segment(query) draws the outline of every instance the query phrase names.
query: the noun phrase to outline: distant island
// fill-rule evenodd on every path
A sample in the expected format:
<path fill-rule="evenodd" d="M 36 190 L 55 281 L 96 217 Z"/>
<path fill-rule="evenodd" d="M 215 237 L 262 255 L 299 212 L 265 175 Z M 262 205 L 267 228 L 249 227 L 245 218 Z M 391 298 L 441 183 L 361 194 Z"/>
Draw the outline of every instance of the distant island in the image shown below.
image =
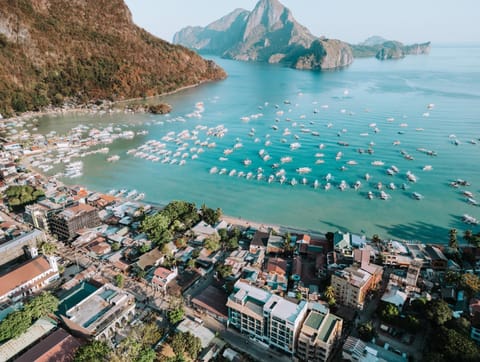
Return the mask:
<path fill-rule="evenodd" d="M 421 44 L 405 45 L 397 41 L 390 41 L 377 36 L 368 39 L 360 44 L 352 45 L 340 40 L 317 37 L 311 34 L 307 28 L 297 22 L 289 9 L 284 6 L 277 0 L 260 0 L 251 12 L 243 9 L 238 9 L 205 27 L 191 26 L 182 29 L 174 35 L 173 42 L 201 52 L 212 54 L 235 60 L 277 63 L 297 69 L 307 69 L 326 70 L 343 68 L 351 64 L 355 57 L 375 57 L 381 60 L 398 59 L 410 54 L 428 54 L 430 47 L 430 42 Z"/>
<path fill-rule="evenodd" d="M 134 24 L 129 10 L 123 0 L 86 0 L 72 4 L 66 0 L 4 1 L 0 9 L 0 114 L 5 117 L 31 110 L 38 111 L 49 105 L 61 107 L 65 104 L 83 104 L 98 100 L 118 100 L 151 96 L 173 91 L 207 81 L 226 78 L 226 73 L 212 61 L 204 60 L 195 52 L 159 39 Z"/>

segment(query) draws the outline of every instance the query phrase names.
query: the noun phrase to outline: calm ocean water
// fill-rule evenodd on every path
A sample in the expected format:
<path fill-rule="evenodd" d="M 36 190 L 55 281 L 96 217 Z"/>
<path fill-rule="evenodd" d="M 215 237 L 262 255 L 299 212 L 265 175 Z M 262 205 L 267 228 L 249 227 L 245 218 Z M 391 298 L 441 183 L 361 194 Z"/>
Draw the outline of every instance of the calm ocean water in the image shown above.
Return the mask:
<path fill-rule="evenodd" d="M 183 199 L 222 208 L 226 214 L 263 222 L 280 224 L 315 231 L 341 230 L 393 238 L 438 243 L 447 243 L 449 228 L 480 230 L 462 223 L 462 214 L 468 214 L 480 220 L 480 207 L 468 204 L 462 190 L 471 191 L 475 197 L 480 191 L 480 48 L 434 47 L 429 56 L 411 56 L 402 60 L 381 62 L 374 59 L 358 59 L 347 69 L 335 72 L 298 71 L 275 66 L 244 63 L 214 58 L 230 75 L 226 81 L 202 85 L 164 98 L 175 109 L 170 116 L 124 115 L 43 117 L 39 130 L 45 133 L 55 129 L 60 134 L 79 124 L 100 127 L 112 124 L 124 129 L 147 130 L 149 135 L 136 136 L 133 140 L 119 140 L 110 145 L 110 155 L 117 154 L 122 158 L 116 163 L 105 162 L 106 155 L 94 155 L 84 158 L 84 176 L 64 182 L 82 184 L 101 191 L 124 188 L 145 192 L 147 201 L 165 203 L 173 199 Z M 182 130 L 197 131 L 198 142 L 216 142 L 215 148 L 204 147 L 197 159 L 191 159 L 201 146 L 193 140 L 183 140 L 184 145 L 167 142 L 167 149 L 181 152 L 187 162 L 183 166 L 157 163 L 125 154 L 127 150 L 138 147 L 150 140 L 162 140 L 169 132 L 174 139 Z M 260 166 L 266 178 L 284 168 L 288 182 L 293 177 L 300 183 L 295 186 L 255 179 Z M 223 125 L 229 130 L 223 138 L 208 138 L 203 126 L 213 127 Z M 458 178 L 467 180 L 472 186 L 455 189 L 448 184 Z M 203 102 L 204 110 L 199 118 L 185 116 L 194 111 L 197 102 Z M 252 179 L 227 175 L 233 170 L 254 173 Z M 383 201 L 379 198 L 378 181 L 391 198 Z M 292 157 L 292 161 L 272 170 L 272 164 L 280 162 L 281 157 Z M 208 173 L 212 166 L 228 170 L 226 175 Z M 329 172 L 333 177 L 330 190 L 324 190 L 325 177 Z M 407 180 L 406 171 L 411 171 L 418 179 L 415 184 Z M 300 176 L 296 171 L 300 167 L 312 168 L 310 173 Z M 390 177 L 386 172 L 394 164 L 400 172 Z M 342 192 L 337 186 L 343 179 L 350 187 Z M 267 162 L 258 155 L 261 149 L 272 158 Z M 434 151 L 437 157 L 420 152 L 418 147 Z M 358 192 L 352 188 L 357 179 L 363 183 Z M 414 191 L 425 197 L 419 201 L 412 197 Z M 369 189 L 376 195 L 372 201 L 366 197 Z M 301 147 L 292 151 L 290 145 L 297 141 Z M 318 189 L 312 188 L 315 178 L 321 183 Z M 253 162 L 248 167 L 242 163 L 247 157 Z M 169 122 L 177 117 L 183 117 L 185 122 Z M 374 154 L 358 152 L 372 147 Z M 382 161 L 384 166 L 373 166 L 372 161 Z M 392 182 L 396 185 L 395 191 L 385 187 Z M 235 149 L 225 157 L 224 149 Z M 431 171 L 423 171 L 425 165 L 431 165 Z M 364 177 L 366 172 L 372 176 L 368 182 Z M 404 154 L 412 155 L 413 160 L 405 159 Z M 307 179 L 307 185 L 300 184 L 303 177 Z M 409 186 L 405 191 L 401 187 L 403 182 Z"/>

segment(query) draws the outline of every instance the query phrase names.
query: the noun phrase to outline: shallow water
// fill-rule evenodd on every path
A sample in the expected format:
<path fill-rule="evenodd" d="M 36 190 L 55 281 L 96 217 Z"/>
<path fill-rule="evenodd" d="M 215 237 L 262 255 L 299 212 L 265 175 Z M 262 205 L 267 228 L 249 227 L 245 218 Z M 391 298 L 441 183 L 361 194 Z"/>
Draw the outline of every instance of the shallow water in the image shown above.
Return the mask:
<path fill-rule="evenodd" d="M 64 182 L 81 184 L 103 191 L 122 188 L 135 189 L 146 193 L 146 200 L 165 203 L 173 199 L 183 199 L 222 208 L 225 213 L 243 218 L 297 227 L 311 231 L 345 230 L 370 235 L 377 233 L 384 237 L 440 243 L 448 242 L 448 230 L 453 227 L 463 230 L 473 227 L 462 223 L 462 214 L 468 214 L 480 220 L 480 208 L 467 204 L 461 190 L 448 186 L 453 179 L 462 178 L 472 183 L 467 189 L 476 196 L 480 191 L 480 173 L 478 169 L 480 150 L 480 48 L 442 48 L 433 46 L 431 56 L 411 56 L 402 60 L 381 62 L 374 59 L 358 59 L 346 70 L 335 72 L 318 72 L 298 71 L 276 66 L 253 64 L 215 59 L 230 74 L 226 81 L 204 85 L 163 98 L 175 109 L 170 116 L 130 115 L 125 114 L 48 117 L 41 118 L 39 132 L 46 133 L 52 130 L 62 133 L 79 124 L 101 127 L 113 123 L 125 129 L 148 130 L 149 135 L 137 136 L 132 140 L 119 140 L 110 145 L 110 155 L 117 154 L 122 158 L 116 163 L 105 162 L 106 155 L 97 154 L 84 158 L 84 176 Z M 125 154 L 127 150 L 138 147 L 149 140 L 159 140 L 169 132 L 193 131 L 197 125 L 212 127 L 223 124 L 229 130 L 223 138 L 207 140 L 218 144 L 192 160 L 189 148 L 198 147 L 193 140 L 186 140 L 189 155 L 184 166 L 156 163 Z M 279 166 L 285 169 L 288 181 L 294 176 L 299 183 L 295 186 L 262 180 L 229 177 L 228 172 L 232 170 L 257 173 L 257 167 L 263 167 L 265 178 L 279 170 L 272 170 L 271 165 L 290 155 L 293 161 Z M 194 111 L 196 102 L 204 102 L 204 110 L 199 118 L 184 116 Z M 381 201 L 376 185 L 381 182 L 391 199 Z M 323 190 L 324 175 L 332 173 L 332 189 Z M 228 169 L 227 175 L 209 174 L 211 166 Z M 239 142 L 244 146 L 225 156 L 223 151 Z M 272 158 L 265 163 L 257 154 L 263 148 Z M 405 173 L 409 170 L 419 178 L 416 183 L 408 182 Z M 294 171 L 300 167 L 309 167 L 313 171 L 303 176 Z M 391 177 L 385 172 L 393 164 L 401 171 Z M 337 188 L 342 179 L 351 187 L 342 192 Z M 419 152 L 418 147 L 437 152 L 435 157 Z M 367 150 L 372 141 L 374 154 L 358 153 L 358 149 Z M 363 186 L 356 192 L 352 187 L 356 180 L 361 180 Z M 421 193 L 425 198 L 417 202 L 412 196 L 412 192 Z M 298 150 L 291 150 L 289 146 L 293 141 L 302 144 Z M 207 141 L 206 131 L 199 131 L 198 140 Z M 368 190 L 374 191 L 375 199 L 369 200 L 366 196 Z M 185 122 L 167 122 L 179 116 L 184 117 Z M 396 183 L 396 191 L 385 188 L 390 182 Z M 415 160 L 405 160 L 402 150 L 411 155 Z M 383 161 L 385 166 L 372 166 L 372 161 Z M 179 146 L 168 142 L 167 148 L 173 151 Z M 249 167 L 242 164 L 246 157 L 253 162 Z M 368 183 L 363 177 L 367 172 L 373 177 Z M 432 171 L 422 171 L 424 165 L 432 165 Z M 312 186 L 316 178 L 321 186 L 315 190 Z M 451 135 L 455 135 L 460 144 L 455 146 Z M 284 128 L 289 128 L 292 134 L 284 136 Z M 400 189 L 403 182 L 409 185 L 407 190 Z M 335 160 L 338 152 L 344 153 L 340 160 Z M 307 185 L 300 184 L 302 177 L 307 178 Z M 347 165 L 348 160 L 356 161 L 357 165 Z M 326 161 L 322 164 L 314 164 L 320 158 Z M 315 153 L 324 153 L 323 157 L 315 157 Z M 253 127 L 256 135 L 248 136 Z M 227 157 L 228 161 L 219 161 L 220 157 Z M 264 114 L 255 119 L 250 115 Z M 339 140 L 349 146 L 338 145 Z M 241 117 L 251 117 L 248 122 Z M 264 146 L 269 139 L 271 146 Z"/>

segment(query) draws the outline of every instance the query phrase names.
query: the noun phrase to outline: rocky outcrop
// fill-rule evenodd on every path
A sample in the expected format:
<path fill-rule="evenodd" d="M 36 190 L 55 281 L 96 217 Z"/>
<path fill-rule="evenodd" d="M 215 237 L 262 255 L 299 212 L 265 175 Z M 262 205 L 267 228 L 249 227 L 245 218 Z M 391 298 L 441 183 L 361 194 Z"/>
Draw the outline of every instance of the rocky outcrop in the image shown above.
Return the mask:
<path fill-rule="evenodd" d="M 119 100 L 160 94 L 206 81 L 225 78 L 225 72 L 212 61 L 206 61 L 193 51 L 169 43 L 155 37 L 134 24 L 129 9 L 122 0 L 8 0 L 0 4 L 0 114 L 8 115 L 29 110 L 38 110 L 50 104 L 60 105 L 67 100 L 82 104 L 97 99 Z"/>
<path fill-rule="evenodd" d="M 318 38 L 311 34 L 308 29 L 297 22 L 289 9 L 285 7 L 277 0 L 260 0 L 251 12 L 239 9 L 204 28 L 186 28 L 175 34 L 174 43 L 236 60 L 278 63 L 300 69 L 333 69 L 349 65 L 353 59 L 349 45 L 338 40 L 330 40 Z"/>
<path fill-rule="evenodd" d="M 354 57 L 375 57 L 380 60 L 401 59 L 408 55 L 412 55 L 429 54 L 431 47 L 430 42 L 423 43 L 419 44 L 405 45 L 403 43 L 396 41 L 390 41 L 378 36 L 374 36 L 361 43 L 356 45 L 352 45 L 353 53 Z"/>

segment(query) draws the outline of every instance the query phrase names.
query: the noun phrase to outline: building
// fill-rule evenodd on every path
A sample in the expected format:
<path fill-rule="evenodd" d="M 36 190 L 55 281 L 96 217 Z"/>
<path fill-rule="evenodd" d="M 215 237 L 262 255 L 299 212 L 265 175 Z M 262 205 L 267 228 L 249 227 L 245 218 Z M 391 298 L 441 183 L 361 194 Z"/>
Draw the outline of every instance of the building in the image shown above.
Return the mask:
<path fill-rule="evenodd" d="M 82 204 L 77 204 L 79 205 L 69 207 L 58 213 L 51 215 L 49 222 L 50 230 L 52 234 L 57 235 L 58 239 L 63 240 L 71 240 L 75 237 L 78 230 L 85 228 L 92 228 L 100 225 L 101 221 L 98 215 L 98 210 L 90 205 Z"/>
<path fill-rule="evenodd" d="M 295 344 L 303 321 L 307 312 L 307 304 L 304 300 L 297 304 L 289 301 L 283 298 L 239 280 L 235 283 L 233 292 L 229 297 L 227 303 L 229 319 L 228 323 L 244 333 L 255 339 L 293 355 L 295 348 Z"/>
<path fill-rule="evenodd" d="M 349 307 L 362 310 L 364 306 L 365 299 L 368 292 L 376 287 L 380 281 L 383 271 L 382 267 L 372 264 L 367 264 L 360 267 L 356 266 L 348 267 L 343 270 L 337 271 L 332 275 L 331 281 L 335 294 L 335 300 L 339 303 Z"/>
<path fill-rule="evenodd" d="M 341 338 L 343 322 L 341 318 L 330 313 L 328 308 L 315 302 L 313 309 L 309 313 L 300 331 L 296 355 L 301 361 L 324 362 L 328 360 L 332 351 Z"/>
<path fill-rule="evenodd" d="M 1 255 L 0 265 L 6 264 L 20 257 L 25 255 L 25 251 L 30 248 L 39 246 L 42 242 L 46 241 L 46 236 L 44 232 L 39 230 L 35 229 L 7 242 L 0 244 L 0 257 Z"/>
<path fill-rule="evenodd" d="M 355 337 L 349 336 L 345 342 L 342 351 L 342 360 L 345 361 L 374 362 L 407 362 L 407 358 L 405 354 L 399 354 L 398 351 L 394 352 L 389 349 L 388 342 L 383 347 L 372 343 L 366 343 Z"/>
<path fill-rule="evenodd" d="M 152 280 L 152 284 L 155 289 L 160 290 L 164 292 L 166 292 L 167 286 L 170 282 L 176 278 L 178 274 L 177 268 L 173 268 L 173 270 L 171 270 L 161 267 L 159 267 L 155 269 L 154 274 Z"/>
<path fill-rule="evenodd" d="M 191 302 L 194 309 L 202 313 L 205 313 L 216 319 L 222 323 L 226 323 L 228 320 L 228 311 L 226 306 L 227 300 L 227 295 L 224 289 L 217 288 L 211 285 L 201 291 L 193 298 Z"/>
<path fill-rule="evenodd" d="M 62 206 L 51 201 L 46 199 L 25 207 L 25 213 L 24 217 L 25 221 L 31 224 L 36 228 L 49 232 L 49 226 L 48 222 L 51 215 L 61 210 Z"/>
<path fill-rule="evenodd" d="M 67 327 L 73 332 L 84 337 L 92 337 L 97 340 L 108 341 L 113 337 L 117 328 L 124 326 L 130 322 L 134 317 L 135 311 L 135 299 L 133 295 L 126 291 L 109 284 L 99 286 L 91 283 L 83 283 L 70 290 L 60 303 L 58 313 L 60 317 Z"/>
<path fill-rule="evenodd" d="M 74 356 L 76 351 L 81 345 L 80 341 L 68 333 L 64 329 L 59 328 L 38 343 L 33 346 L 14 361 L 19 362 L 29 362 L 33 361 L 38 362 L 52 362 L 54 361 L 69 362 L 74 360 Z"/>
<path fill-rule="evenodd" d="M 9 299 L 15 301 L 20 300 L 29 295 L 38 291 L 46 286 L 53 281 L 59 278 L 58 268 L 55 257 L 51 256 L 47 257 L 43 256 L 37 256 L 34 254 L 34 259 L 28 261 L 0 277 L 0 302 Z"/>

